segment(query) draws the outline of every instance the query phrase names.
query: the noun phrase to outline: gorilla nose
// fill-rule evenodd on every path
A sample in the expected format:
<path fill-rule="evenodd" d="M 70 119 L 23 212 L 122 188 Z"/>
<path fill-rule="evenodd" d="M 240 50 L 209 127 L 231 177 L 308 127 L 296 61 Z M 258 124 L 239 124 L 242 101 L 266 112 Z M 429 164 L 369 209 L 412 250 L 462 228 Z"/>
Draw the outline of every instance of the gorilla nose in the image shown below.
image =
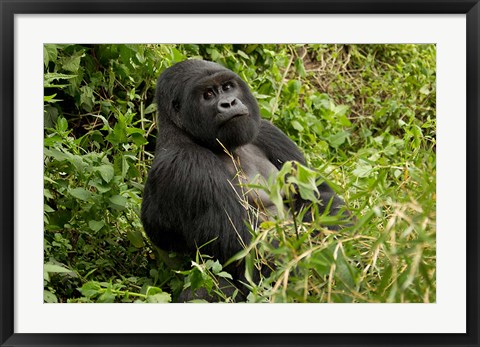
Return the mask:
<path fill-rule="evenodd" d="M 233 107 L 237 104 L 237 99 L 233 97 L 232 98 L 228 98 L 220 100 L 218 104 L 218 107 L 219 111 L 224 111 L 229 109 Z"/>

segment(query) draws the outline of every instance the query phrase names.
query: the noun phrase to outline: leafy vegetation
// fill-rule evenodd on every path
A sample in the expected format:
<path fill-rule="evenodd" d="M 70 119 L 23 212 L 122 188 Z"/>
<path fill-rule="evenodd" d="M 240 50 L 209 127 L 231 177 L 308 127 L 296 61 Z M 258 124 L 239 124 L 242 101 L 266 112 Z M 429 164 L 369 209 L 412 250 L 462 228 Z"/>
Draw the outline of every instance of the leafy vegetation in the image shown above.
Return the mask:
<path fill-rule="evenodd" d="M 184 286 L 217 292 L 225 302 L 233 300 L 219 290 L 219 278 L 229 279 L 221 263 L 199 251 L 195 259 L 181 262 L 179 271 L 174 270 L 172 256 L 153 247 L 144 234 L 139 218 L 142 190 L 155 147 L 155 107 L 153 100 L 156 78 L 166 68 L 189 57 L 215 61 L 233 70 L 249 83 L 259 103 L 262 116 L 272 121 L 303 149 L 312 170 L 286 166 L 279 178 L 262 188 L 280 205 L 278 190 L 291 191 L 295 182 L 305 196 L 314 200 L 315 181 L 328 180 L 342 196 L 357 219 L 355 225 L 336 233 L 320 226 L 333 222 L 330 217 L 320 215 L 312 225 L 300 223 L 301 216 L 280 215 L 277 219 L 263 223 L 249 246 L 234 259 L 244 258 L 247 264 L 247 280 L 254 266 L 273 256 L 276 266 L 272 274 L 258 284 L 250 283 L 249 302 L 434 302 L 436 298 L 435 212 L 436 208 L 435 105 L 435 45 L 58 45 L 44 45 L 44 115 L 45 119 L 44 162 L 44 290 L 44 302 L 173 302 Z M 276 247 L 270 246 L 272 238 L 278 241 Z"/>

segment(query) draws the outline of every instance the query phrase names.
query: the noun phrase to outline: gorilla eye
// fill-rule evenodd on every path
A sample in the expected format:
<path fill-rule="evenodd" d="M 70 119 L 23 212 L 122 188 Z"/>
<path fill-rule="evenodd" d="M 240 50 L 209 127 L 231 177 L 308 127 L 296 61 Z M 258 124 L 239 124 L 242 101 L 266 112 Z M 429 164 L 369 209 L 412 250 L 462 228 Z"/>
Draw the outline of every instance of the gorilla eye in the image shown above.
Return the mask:
<path fill-rule="evenodd" d="M 205 100 L 211 99 L 214 95 L 213 90 L 209 89 L 208 90 L 204 92 L 203 96 Z"/>
<path fill-rule="evenodd" d="M 233 88 L 233 84 L 232 82 L 228 82 L 224 84 L 223 83 L 222 89 L 225 91 L 230 89 Z"/>

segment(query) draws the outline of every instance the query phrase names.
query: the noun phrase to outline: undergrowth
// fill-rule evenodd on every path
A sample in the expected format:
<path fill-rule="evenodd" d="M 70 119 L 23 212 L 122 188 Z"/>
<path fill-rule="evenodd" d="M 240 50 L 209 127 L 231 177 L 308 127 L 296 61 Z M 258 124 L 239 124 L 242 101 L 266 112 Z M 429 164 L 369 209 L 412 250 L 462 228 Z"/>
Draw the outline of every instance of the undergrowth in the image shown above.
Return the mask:
<path fill-rule="evenodd" d="M 139 218 L 143 186 L 154 153 L 156 128 L 153 98 L 156 79 L 164 69 L 187 58 L 200 58 L 215 61 L 235 71 L 249 84 L 259 103 L 262 117 L 271 121 L 301 147 L 312 171 L 293 166 L 284 169 L 306 195 L 314 198 L 315 182 L 327 180 L 344 199 L 357 222 L 339 231 L 330 231 L 325 225 L 336 222 L 329 217 L 317 215 L 313 224 L 301 223 L 301 217 L 285 213 L 261 224 L 250 246 L 234 258 L 243 258 L 247 265 L 247 281 L 254 266 L 274 258 L 274 272 L 257 283 L 250 282 L 249 302 L 436 302 L 436 233 L 435 79 L 435 45 L 62 45 L 44 45 L 44 115 L 45 119 L 44 162 L 44 302 L 173 302 L 184 287 L 203 288 L 219 294 L 223 301 L 229 302 L 233 299 L 219 290 L 219 278 L 230 278 L 219 262 L 200 251 L 195 259 L 182 259 L 155 248 L 145 236 Z M 263 186 L 277 206 L 284 206 L 275 194 L 291 181 L 279 179 Z"/>

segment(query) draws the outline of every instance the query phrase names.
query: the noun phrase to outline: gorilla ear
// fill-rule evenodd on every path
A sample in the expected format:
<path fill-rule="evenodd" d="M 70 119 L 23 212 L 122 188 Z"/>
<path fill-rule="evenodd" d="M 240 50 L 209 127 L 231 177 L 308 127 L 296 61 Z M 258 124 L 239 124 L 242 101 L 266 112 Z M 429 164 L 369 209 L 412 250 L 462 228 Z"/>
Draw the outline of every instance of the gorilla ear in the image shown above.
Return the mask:
<path fill-rule="evenodd" d="M 178 112 L 180 111 L 180 101 L 179 103 L 178 99 L 174 99 L 172 102 L 172 106 L 175 111 Z"/>

